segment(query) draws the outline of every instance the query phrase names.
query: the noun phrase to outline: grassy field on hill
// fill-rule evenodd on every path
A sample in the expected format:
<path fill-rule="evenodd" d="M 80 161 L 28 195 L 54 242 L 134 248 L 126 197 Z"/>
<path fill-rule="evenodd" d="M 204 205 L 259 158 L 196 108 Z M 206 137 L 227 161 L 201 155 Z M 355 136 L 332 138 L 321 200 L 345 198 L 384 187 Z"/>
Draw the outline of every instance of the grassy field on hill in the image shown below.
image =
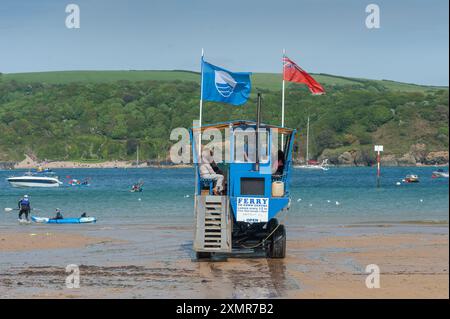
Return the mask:
<path fill-rule="evenodd" d="M 176 80 L 185 81 L 200 81 L 198 73 L 187 71 L 60 71 L 56 72 L 41 72 L 27 73 L 3 74 L 4 80 L 13 80 L 25 83 L 32 83 L 65 84 L 76 82 L 85 83 L 109 83 L 122 80 L 133 81 L 144 81 L 148 80 L 165 81 L 172 81 Z M 323 85 L 330 86 L 343 86 L 348 85 L 363 86 L 366 82 L 371 82 L 387 89 L 392 90 L 408 92 L 421 91 L 421 92 L 432 89 L 442 89 L 442 87 L 425 86 L 384 80 L 370 80 L 344 77 L 325 74 L 313 74 L 314 78 Z M 271 73 L 253 73 L 252 78 L 254 87 L 257 88 L 271 90 L 281 90 L 281 74 Z"/>
<path fill-rule="evenodd" d="M 172 143 L 169 138 L 172 129 L 178 127 L 191 128 L 192 121 L 198 118 L 199 87 L 199 74 L 185 71 L 72 71 L 68 72 L 55 72 L 8 74 L 0 75 L 0 161 L 16 161 L 24 158 L 24 154 L 33 155 L 39 159 L 96 161 L 118 159 L 134 159 L 137 145 L 140 145 L 141 159 L 165 159 Z M 296 157 L 302 157 L 305 149 L 305 130 L 307 117 L 311 117 L 310 155 L 315 158 L 326 152 L 337 153 L 349 150 L 359 150 L 366 157 L 373 156 L 373 143 L 384 143 L 385 153 L 401 156 L 417 143 L 425 145 L 427 151 L 448 151 L 448 118 L 449 114 L 448 89 L 385 81 L 376 81 L 319 74 L 314 77 L 325 86 L 326 95 L 312 96 L 304 85 L 291 84 L 286 92 L 286 126 L 298 129 L 299 133 L 296 146 Z M 204 106 L 204 124 L 237 119 L 255 119 L 255 93 L 258 89 L 263 91 L 263 122 L 280 125 L 281 74 L 258 73 L 253 75 L 253 93 L 246 105 L 239 107 L 207 102 Z"/>

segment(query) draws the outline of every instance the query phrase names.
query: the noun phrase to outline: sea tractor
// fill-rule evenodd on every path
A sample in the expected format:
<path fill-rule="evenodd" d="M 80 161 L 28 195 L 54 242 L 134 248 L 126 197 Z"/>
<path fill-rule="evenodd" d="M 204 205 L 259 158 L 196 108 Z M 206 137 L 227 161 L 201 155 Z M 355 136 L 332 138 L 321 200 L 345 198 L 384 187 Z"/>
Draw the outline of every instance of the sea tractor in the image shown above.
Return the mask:
<path fill-rule="evenodd" d="M 258 93 L 257 121 L 240 120 L 203 126 L 191 129 L 190 133 L 195 169 L 195 230 L 193 246 L 197 259 L 210 258 L 214 255 L 226 255 L 240 253 L 258 254 L 273 258 L 284 258 L 286 253 L 286 230 L 283 222 L 291 203 L 289 185 L 292 162 L 292 154 L 296 130 L 272 125 L 262 124 L 260 119 L 261 95 Z M 214 192 L 214 185 L 218 180 L 202 177 L 200 168 L 204 161 L 202 154 L 203 150 L 209 147 L 214 157 L 223 155 L 221 162 L 213 163 L 224 177 L 224 190 L 220 193 Z M 220 143 L 212 142 L 199 148 L 199 140 L 205 140 L 206 135 L 211 136 L 211 132 L 220 132 L 222 139 Z"/>

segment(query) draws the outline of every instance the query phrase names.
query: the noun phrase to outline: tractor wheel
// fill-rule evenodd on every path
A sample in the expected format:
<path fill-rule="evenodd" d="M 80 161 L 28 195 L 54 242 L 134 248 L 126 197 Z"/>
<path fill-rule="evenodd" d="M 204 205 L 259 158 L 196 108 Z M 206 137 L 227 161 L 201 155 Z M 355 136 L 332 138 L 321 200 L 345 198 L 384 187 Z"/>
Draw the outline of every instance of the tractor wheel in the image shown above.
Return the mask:
<path fill-rule="evenodd" d="M 267 225 L 267 230 L 269 233 L 273 231 L 278 225 L 279 224 L 277 219 L 275 218 L 271 218 L 273 219 L 270 219 Z"/>
<path fill-rule="evenodd" d="M 269 258 L 285 258 L 286 250 L 286 231 L 284 225 L 279 225 L 279 226 L 272 236 L 268 244 L 267 250 L 267 254 Z"/>

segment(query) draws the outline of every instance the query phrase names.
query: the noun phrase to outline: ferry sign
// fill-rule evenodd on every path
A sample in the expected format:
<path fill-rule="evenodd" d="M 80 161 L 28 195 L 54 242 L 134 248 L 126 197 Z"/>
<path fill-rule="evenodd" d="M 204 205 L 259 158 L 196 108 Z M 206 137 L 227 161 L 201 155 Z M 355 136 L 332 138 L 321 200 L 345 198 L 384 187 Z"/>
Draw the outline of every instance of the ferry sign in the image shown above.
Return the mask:
<path fill-rule="evenodd" d="M 383 145 L 375 145 L 374 149 L 376 153 L 377 152 L 383 152 Z"/>
<path fill-rule="evenodd" d="M 269 202 L 269 198 L 251 197 L 237 197 L 237 221 L 250 222 L 248 223 L 263 222 L 268 222 Z"/>

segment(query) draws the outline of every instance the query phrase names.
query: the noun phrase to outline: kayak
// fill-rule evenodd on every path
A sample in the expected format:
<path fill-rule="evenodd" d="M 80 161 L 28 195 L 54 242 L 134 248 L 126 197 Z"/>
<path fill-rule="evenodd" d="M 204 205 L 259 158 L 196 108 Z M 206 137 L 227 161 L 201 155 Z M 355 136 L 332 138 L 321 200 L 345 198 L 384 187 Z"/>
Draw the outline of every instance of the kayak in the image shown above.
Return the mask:
<path fill-rule="evenodd" d="M 36 223 L 55 224 L 74 224 L 89 223 L 93 223 L 97 222 L 95 217 L 88 217 L 72 218 L 54 219 L 46 217 L 43 217 L 31 216 L 32 221 Z"/>

